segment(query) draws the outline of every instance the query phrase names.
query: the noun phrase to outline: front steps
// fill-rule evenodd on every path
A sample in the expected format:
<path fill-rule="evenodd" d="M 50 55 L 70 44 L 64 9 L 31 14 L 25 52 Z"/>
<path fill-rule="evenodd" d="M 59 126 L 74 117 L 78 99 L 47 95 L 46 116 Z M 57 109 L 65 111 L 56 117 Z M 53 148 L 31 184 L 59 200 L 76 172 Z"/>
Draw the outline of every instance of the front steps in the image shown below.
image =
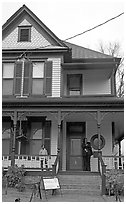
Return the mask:
<path fill-rule="evenodd" d="M 58 176 L 62 191 L 64 194 L 75 193 L 73 194 L 79 193 L 87 195 L 101 195 L 101 179 L 100 175 L 96 172 L 95 173 L 91 172 L 72 172 L 68 174 L 68 172 L 64 173 L 64 172 L 60 173 L 59 172 Z"/>

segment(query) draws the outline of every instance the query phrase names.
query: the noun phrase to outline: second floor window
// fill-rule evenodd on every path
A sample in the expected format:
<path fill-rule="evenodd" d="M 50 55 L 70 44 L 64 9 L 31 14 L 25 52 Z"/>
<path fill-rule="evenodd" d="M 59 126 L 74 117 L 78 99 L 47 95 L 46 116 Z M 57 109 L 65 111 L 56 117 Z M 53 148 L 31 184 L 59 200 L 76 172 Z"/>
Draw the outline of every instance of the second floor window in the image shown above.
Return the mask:
<path fill-rule="evenodd" d="M 14 64 L 15 63 L 3 63 L 3 86 L 2 84 L 3 91 L 3 95 L 6 96 L 14 95 L 18 97 L 27 97 L 31 95 L 51 95 L 52 85 L 52 63 L 51 61 L 41 62 L 33 62 L 33 63 L 29 60 L 23 60 L 25 59 L 18 61 Z"/>
<path fill-rule="evenodd" d="M 68 95 L 73 96 L 78 96 L 82 94 L 82 74 L 68 74 L 67 77 L 67 87 Z"/>

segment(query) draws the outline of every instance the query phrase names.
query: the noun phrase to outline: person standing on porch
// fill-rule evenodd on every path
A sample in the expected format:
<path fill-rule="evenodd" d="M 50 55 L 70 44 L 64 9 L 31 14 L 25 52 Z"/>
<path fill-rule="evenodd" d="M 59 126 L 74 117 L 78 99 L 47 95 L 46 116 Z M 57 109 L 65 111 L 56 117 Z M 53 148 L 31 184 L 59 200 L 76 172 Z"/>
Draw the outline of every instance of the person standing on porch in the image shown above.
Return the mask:
<path fill-rule="evenodd" d="M 90 167 L 90 160 L 92 153 L 93 155 L 91 146 L 90 142 L 85 143 L 85 139 L 84 138 L 82 145 L 82 150 L 83 164 L 83 171 L 90 171 L 91 170 Z"/>
<path fill-rule="evenodd" d="M 90 159 L 93 154 L 90 142 L 87 142 L 86 146 L 87 152 L 87 171 L 90 171 L 91 170 L 90 165 Z"/>
<path fill-rule="evenodd" d="M 44 145 L 41 145 L 41 148 L 39 152 L 39 155 L 43 155 L 40 157 L 41 163 L 41 168 L 45 168 L 43 167 L 47 166 L 47 157 L 48 153 Z M 45 164 L 45 165 L 44 166 L 44 164 Z"/>
<path fill-rule="evenodd" d="M 82 144 L 82 156 L 83 160 L 83 164 L 82 168 L 83 166 L 83 171 L 86 171 L 87 167 L 87 160 L 86 155 L 87 155 L 86 142 L 84 137 Z"/>

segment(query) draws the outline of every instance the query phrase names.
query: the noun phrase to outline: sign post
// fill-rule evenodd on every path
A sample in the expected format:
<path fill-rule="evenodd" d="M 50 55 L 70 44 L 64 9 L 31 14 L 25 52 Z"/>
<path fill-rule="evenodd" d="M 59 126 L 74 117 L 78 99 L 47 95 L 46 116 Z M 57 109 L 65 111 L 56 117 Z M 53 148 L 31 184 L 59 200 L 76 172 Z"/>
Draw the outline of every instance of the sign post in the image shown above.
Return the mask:
<path fill-rule="evenodd" d="M 45 196 L 47 200 L 46 191 L 47 190 L 53 190 L 53 191 L 57 189 L 59 189 L 62 196 L 61 187 L 60 186 L 59 179 L 56 177 L 42 177 L 43 187 L 44 187 L 45 195 Z"/>

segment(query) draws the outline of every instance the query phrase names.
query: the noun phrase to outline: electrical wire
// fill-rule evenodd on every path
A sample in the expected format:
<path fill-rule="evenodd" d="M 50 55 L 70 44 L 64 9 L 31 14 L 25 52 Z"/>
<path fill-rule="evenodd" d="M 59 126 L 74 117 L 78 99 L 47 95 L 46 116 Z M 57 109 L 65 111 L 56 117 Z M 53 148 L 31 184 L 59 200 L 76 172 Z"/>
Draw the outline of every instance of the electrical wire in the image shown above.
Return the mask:
<path fill-rule="evenodd" d="M 124 14 L 124 12 L 120 14 L 102 23 L 96 26 L 94 26 L 94 27 L 82 32 L 82 33 L 77 34 L 64 40 L 65 41 L 72 39 L 81 35 L 85 33 L 95 29 L 113 20 L 119 17 Z"/>
<path fill-rule="evenodd" d="M 62 41 L 64 41 L 64 42 L 68 40 L 72 39 L 86 33 L 87 32 L 91 31 L 109 22 L 119 17 L 125 13 L 123 12 L 118 15 L 100 24 L 96 26 L 94 26 L 94 27 L 82 32 L 82 33 L 77 34 L 68 38 Z M 33 49 L 36 50 L 42 48 L 44 48 L 52 46 L 52 45 L 49 44 L 45 46 L 40 46 L 40 47 Z M 26 49 L 20 56 L 19 58 L 23 57 L 22 56 L 28 52 L 29 52 L 29 49 Z"/>

